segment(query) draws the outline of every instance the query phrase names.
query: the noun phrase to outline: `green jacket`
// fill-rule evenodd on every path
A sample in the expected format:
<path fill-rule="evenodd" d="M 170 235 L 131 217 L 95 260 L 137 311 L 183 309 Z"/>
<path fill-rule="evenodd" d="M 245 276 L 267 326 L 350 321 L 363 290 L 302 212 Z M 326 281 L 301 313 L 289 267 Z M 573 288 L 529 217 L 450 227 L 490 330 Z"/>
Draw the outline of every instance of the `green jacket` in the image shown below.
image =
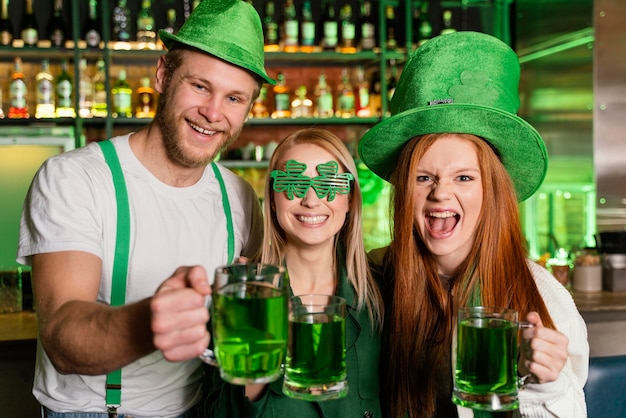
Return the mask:
<path fill-rule="evenodd" d="M 379 370 L 380 334 L 373 329 L 367 310 L 356 311 L 355 293 L 346 276 L 345 268 L 342 267 L 337 291 L 337 295 L 345 298 L 348 306 L 348 313 L 346 323 L 346 333 L 348 393 L 344 398 L 320 402 L 309 402 L 290 398 L 282 393 L 282 378 L 270 384 L 262 397 L 258 401 L 252 402 L 245 398 L 243 386 L 231 385 L 220 379 L 218 370 L 213 368 L 208 371 L 207 381 L 208 385 L 208 396 L 205 405 L 206 417 L 236 418 L 240 417 L 277 418 L 310 418 L 326 417 L 337 418 L 361 418 L 382 417 L 379 400 Z"/>

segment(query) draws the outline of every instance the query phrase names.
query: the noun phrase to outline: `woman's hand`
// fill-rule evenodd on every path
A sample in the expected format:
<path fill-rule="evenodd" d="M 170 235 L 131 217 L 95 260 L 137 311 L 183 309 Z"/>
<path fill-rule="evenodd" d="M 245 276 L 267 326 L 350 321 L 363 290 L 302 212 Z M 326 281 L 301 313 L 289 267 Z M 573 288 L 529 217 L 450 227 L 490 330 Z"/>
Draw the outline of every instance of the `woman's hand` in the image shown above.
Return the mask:
<path fill-rule="evenodd" d="M 555 381 L 564 367 L 568 357 L 568 346 L 569 340 L 564 334 L 558 331 L 544 327 L 538 313 L 534 312 L 529 312 L 526 320 L 535 326 L 528 328 L 523 331 L 520 353 L 520 359 L 518 365 L 520 375 L 524 376 L 530 374 L 533 382 L 539 383 L 543 383 Z"/>

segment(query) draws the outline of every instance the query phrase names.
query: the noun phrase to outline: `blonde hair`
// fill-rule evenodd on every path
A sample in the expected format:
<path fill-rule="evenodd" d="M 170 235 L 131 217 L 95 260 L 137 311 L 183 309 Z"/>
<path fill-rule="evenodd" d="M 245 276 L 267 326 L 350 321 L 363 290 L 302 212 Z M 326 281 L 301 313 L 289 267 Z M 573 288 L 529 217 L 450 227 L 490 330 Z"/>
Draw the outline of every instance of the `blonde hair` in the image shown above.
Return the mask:
<path fill-rule="evenodd" d="M 380 292 L 372 276 L 367 260 L 363 237 L 361 221 L 362 207 L 362 197 L 355 162 L 344 143 L 336 136 L 327 130 L 316 128 L 308 128 L 294 132 L 281 141 L 276 148 L 269 163 L 268 175 L 265 185 L 264 214 L 264 231 L 265 237 L 262 249 L 262 261 L 274 264 L 281 263 L 285 258 L 286 236 L 278 222 L 275 211 L 272 207 L 274 192 L 272 186 L 273 182 L 269 175 L 272 170 L 284 168 L 277 166 L 279 162 L 283 162 L 285 153 L 300 145 L 315 145 L 331 153 L 345 171 L 351 173 L 354 177 L 349 198 L 349 214 L 341 231 L 337 234 L 336 243 L 342 244 L 345 249 L 346 258 L 345 263 L 348 279 L 354 288 L 357 296 L 357 309 L 367 306 L 372 324 L 380 328 L 382 326 L 383 308 Z"/>

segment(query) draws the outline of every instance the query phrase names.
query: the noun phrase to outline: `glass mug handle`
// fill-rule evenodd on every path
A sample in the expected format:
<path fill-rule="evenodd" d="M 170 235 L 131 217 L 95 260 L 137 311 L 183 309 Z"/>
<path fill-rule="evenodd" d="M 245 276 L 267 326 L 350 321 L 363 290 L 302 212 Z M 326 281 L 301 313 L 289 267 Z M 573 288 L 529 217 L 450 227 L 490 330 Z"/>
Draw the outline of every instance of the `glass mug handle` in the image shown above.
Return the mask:
<path fill-rule="evenodd" d="M 523 347 L 530 344 L 530 339 L 523 338 L 523 329 L 530 329 L 535 327 L 535 325 L 529 322 L 525 321 L 518 322 L 518 326 L 522 331 L 522 344 L 521 342 L 522 349 L 526 349 Z M 525 375 L 518 378 L 518 387 L 522 388 L 528 381 L 531 380 L 534 376 L 530 372 Z M 529 351 L 530 349 L 528 346 L 527 350 Z"/>
<path fill-rule="evenodd" d="M 218 367 L 219 365 L 217 361 L 217 358 L 213 349 L 212 346 L 213 339 L 211 321 L 213 317 L 210 317 L 206 327 L 210 330 L 209 331 L 211 339 L 208 347 L 204 351 L 203 353 L 198 356 L 199 359 L 208 364 L 212 366 Z M 212 299 L 211 295 L 206 297 L 206 304 L 207 308 L 210 312 L 212 304 Z"/>

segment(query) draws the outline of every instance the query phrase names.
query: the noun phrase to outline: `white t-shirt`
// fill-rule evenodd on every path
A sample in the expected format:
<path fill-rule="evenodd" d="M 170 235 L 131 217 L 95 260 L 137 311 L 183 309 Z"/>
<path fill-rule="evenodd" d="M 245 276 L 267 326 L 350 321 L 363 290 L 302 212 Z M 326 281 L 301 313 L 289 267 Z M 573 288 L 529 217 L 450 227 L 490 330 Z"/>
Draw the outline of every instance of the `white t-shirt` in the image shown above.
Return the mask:
<path fill-rule="evenodd" d="M 160 284 L 182 265 L 203 265 L 211 277 L 216 267 L 231 262 L 227 258 L 227 228 L 220 187 L 211 167 L 207 167 L 201 179 L 193 186 L 181 188 L 166 185 L 153 176 L 132 153 L 128 141 L 129 135 L 112 138 L 123 170 L 129 197 L 131 225 L 129 269 L 127 283 L 126 303 L 130 303 L 152 296 Z M 72 250 L 90 252 L 103 259 L 103 268 L 97 302 L 109 303 L 116 234 L 116 202 L 111 172 L 98 145 L 94 144 L 48 159 L 36 175 L 26 200 L 21 222 L 17 262 L 30 265 L 32 254 Z M 117 412 L 142 416 L 176 416 L 195 404 L 200 399 L 201 362 L 197 360 L 175 363 L 167 362 L 158 351 L 122 368 L 122 406 Z M 56 371 L 39 343 L 33 392 L 39 402 L 54 411 L 105 412 L 105 376 L 61 375 Z M 235 235 L 235 255 L 254 256 L 260 248 L 262 239 L 262 216 L 258 199 L 252 187 L 236 174 L 220 167 L 230 203 Z"/>

